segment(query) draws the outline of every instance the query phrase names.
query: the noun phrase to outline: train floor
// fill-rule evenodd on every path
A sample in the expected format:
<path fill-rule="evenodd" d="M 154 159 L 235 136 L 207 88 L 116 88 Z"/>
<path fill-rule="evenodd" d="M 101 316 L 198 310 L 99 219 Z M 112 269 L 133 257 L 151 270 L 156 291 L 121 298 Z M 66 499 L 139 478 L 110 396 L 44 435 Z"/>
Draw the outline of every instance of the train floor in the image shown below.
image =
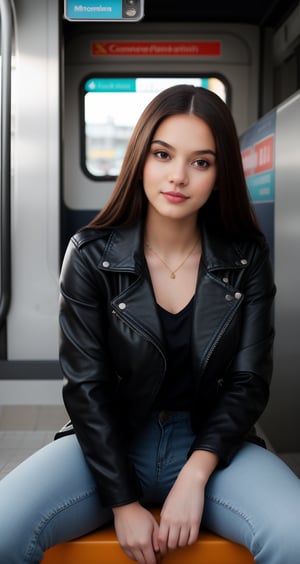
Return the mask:
<path fill-rule="evenodd" d="M 59 405 L 55 406 L 38 406 L 0 406 L 0 479 L 4 477 L 7 473 L 38 449 L 53 440 L 54 434 L 60 427 L 64 425 L 68 418 L 64 407 Z M 283 452 L 278 454 L 292 469 L 300 478 L 300 452 Z M 267 437 L 264 437 L 267 443 L 268 443 Z M 258 430 L 263 434 L 262 429 Z"/>

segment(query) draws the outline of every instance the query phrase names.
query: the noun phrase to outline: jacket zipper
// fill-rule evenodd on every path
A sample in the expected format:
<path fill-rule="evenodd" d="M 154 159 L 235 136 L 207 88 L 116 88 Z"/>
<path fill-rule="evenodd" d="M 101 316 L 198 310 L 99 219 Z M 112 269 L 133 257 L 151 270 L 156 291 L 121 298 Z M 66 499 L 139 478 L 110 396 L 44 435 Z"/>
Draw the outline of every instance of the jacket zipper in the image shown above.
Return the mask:
<path fill-rule="evenodd" d="M 206 356 L 205 361 L 202 366 L 202 374 L 203 374 L 212 355 L 231 322 L 237 310 L 240 306 L 243 301 L 243 296 L 239 301 L 236 308 L 233 310 L 231 314 L 227 320 L 224 324 L 222 328 L 218 333 L 218 336 L 211 347 Z"/>

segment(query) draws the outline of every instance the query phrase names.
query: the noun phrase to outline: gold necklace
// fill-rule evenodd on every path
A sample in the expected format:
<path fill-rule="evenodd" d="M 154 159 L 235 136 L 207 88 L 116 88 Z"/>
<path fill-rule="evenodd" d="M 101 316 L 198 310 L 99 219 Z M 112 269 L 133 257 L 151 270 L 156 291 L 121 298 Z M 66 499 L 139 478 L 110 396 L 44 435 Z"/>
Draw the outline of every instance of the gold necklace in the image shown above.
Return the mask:
<path fill-rule="evenodd" d="M 150 245 L 148 242 L 145 242 L 146 247 L 163 263 L 168 270 L 170 274 L 170 279 L 175 279 L 176 277 L 176 272 L 184 265 L 187 260 L 192 254 L 196 247 L 199 241 L 198 239 L 197 239 L 192 248 L 188 254 L 180 264 L 173 270 L 171 270 L 167 263 L 162 258 Z"/>

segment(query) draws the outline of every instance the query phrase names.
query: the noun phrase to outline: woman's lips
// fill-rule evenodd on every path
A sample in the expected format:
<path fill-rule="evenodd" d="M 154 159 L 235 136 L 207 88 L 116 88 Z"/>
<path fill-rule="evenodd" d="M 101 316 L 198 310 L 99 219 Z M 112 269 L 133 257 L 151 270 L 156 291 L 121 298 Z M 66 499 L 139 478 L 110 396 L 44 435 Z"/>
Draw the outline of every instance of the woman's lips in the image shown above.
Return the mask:
<path fill-rule="evenodd" d="M 176 192 L 162 192 L 162 195 L 169 201 L 173 203 L 181 203 L 187 200 L 188 198 L 188 197 L 180 193 Z"/>

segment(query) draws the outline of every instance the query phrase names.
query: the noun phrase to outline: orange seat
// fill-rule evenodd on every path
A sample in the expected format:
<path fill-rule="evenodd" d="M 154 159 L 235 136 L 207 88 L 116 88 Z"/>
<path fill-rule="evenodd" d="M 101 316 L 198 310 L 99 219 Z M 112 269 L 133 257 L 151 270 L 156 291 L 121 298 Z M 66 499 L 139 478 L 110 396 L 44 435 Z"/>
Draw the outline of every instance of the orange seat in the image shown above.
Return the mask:
<path fill-rule="evenodd" d="M 120 546 L 116 537 L 113 527 L 109 526 L 72 541 L 57 545 L 46 551 L 42 563 L 48 564 L 132 564 L 132 560 L 127 557 Z M 246 548 L 236 543 L 231 542 L 220 537 L 210 532 L 201 530 L 199 536 L 198 540 L 194 545 L 178 549 L 167 554 L 162 561 L 166 564 L 186 564 L 190 563 L 197 564 L 254 564 L 254 558 Z M 159 515 L 159 510 L 152 510 L 157 520 Z"/>

